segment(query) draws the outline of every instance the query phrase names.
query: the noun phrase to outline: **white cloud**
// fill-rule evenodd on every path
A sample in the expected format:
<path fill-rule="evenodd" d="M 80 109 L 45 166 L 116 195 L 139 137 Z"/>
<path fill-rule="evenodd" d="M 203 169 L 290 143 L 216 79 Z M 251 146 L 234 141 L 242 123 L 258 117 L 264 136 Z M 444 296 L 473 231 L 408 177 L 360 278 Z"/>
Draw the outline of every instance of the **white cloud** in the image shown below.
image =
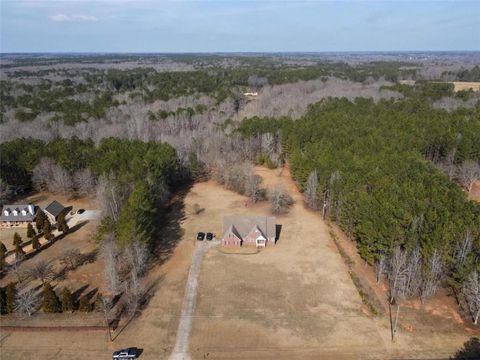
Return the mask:
<path fill-rule="evenodd" d="M 55 15 L 50 16 L 50 20 L 57 22 L 84 22 L 95 21 L 99 20 L 96 17 L 92 16 L 76 14 L 70 15 L 60 13 Z"/>

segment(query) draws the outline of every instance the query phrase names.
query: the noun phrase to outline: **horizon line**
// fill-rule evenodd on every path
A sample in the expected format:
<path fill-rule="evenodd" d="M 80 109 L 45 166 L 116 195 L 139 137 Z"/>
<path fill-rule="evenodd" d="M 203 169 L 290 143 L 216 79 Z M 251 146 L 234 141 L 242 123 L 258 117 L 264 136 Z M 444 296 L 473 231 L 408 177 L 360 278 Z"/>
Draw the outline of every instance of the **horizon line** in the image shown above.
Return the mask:
<path fill-rule="evenodd" d="M 388 54 L 397 53 L 480 53 L 480 49 L 474 50 L 430 50 L 427 49 L 423 50 L 335 50 L 313 51 L 292 51 L 288 50 L 284 51 L 29 51 L 7 52 L 0 51 L 0 55 L 19 55 L 52 54 L 103 54 L 107 55 L 112 54 L 129 54 L 133 55 L 138 54 L 166 55 L 179 54 L 224 54 L 337 54 L 341 53 L 354 54 L 361 54 L 384 53 Z"/>

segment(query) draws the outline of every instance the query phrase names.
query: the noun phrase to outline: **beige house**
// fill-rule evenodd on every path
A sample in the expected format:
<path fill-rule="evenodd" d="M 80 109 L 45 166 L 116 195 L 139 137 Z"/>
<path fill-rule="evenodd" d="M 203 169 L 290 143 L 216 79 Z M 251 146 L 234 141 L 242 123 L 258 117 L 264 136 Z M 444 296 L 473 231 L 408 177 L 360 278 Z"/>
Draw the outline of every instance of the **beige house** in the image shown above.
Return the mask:
<path fill-rule="evenodd" d="M 53 224 L 57 223 L 58 217 L 61 213 L 63 213 L 67 212 L 67 208 L 65 208 L 62 204 L 55 200 L 54 201 L 50 203 L 46 208 L 45 206 L 44 212 L 51 224 Z"/>

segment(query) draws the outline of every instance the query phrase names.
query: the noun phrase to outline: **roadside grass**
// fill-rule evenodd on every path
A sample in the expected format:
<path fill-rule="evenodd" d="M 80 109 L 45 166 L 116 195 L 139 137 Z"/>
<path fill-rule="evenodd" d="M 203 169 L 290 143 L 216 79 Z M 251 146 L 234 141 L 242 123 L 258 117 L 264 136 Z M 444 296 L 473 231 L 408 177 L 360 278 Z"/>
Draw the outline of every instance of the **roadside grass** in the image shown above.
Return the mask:
<path fill-rule="evenodd" d="M 373 316 L 378 316 L 383 314 L 383 307 L 379 304 L 377 302 L 373 294 L 371 294 L 371 290 L 363 284 L 359 277 L 354 273 L 353 268 L 354 262 L 343 249 L 339 243 L 335 233 L 331 229 L 329 232 L 341 256 L 348 268 L 348 273 L 363 302 L 368 308 L 370 312 Z"/>

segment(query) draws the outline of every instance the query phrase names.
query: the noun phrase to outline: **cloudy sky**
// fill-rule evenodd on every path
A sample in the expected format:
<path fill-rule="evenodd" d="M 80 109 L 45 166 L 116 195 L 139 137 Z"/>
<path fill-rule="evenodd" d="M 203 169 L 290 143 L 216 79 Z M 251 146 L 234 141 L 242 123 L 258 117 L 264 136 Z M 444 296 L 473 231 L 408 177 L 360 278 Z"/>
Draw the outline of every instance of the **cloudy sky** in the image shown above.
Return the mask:
<path fill-rule="evenodd" d="M 1 25 L 0 52 L 149 52 L 306 51 L 380 51 L 403 50 L 480 50 L 480 0 L 468 1 L 405 1 L 311 1 L 219 0 L 213 1 L 203 0 L 191 1 L 97 0 L 93 1 L 81 0 L 0 0 L 0 17 Z"/>

